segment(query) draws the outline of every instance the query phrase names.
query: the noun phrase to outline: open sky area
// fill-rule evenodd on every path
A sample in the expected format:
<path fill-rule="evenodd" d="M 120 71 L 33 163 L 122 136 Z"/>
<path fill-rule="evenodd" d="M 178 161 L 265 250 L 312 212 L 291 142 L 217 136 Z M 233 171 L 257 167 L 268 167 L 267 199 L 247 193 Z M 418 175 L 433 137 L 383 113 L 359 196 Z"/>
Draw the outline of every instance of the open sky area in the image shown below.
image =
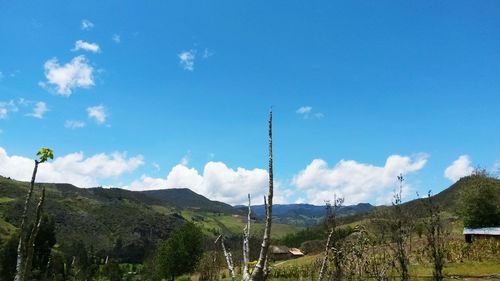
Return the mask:
<path fill-rule="evenodd" d="M 0 1 L 0 175 L 29 181 L 35 155 L 40 147 L 51 147 L 55 154 L 54 161 L 40 165 L 38 180 L 45 182 L 68 182 L 81 187 L 110 186 L 136 190 L 187 187 L 210 198 L 233 204 L 245 202 L 246 193 L 260 199 L 267 190 L 267 121 L 269 108 L 273 107 L 276 199 L 279 203 L 303 202 L 321 204 L 335 194 L 344 196 L 347 203 L 369 202 L 375 204 L 389 204 L 400 173 L 405 175 L 405 200 L 411 199 L 430 190 L 437 193 L 479 166 L 494 174 L 500 170 L 500 1 L 166 1 Z"/>

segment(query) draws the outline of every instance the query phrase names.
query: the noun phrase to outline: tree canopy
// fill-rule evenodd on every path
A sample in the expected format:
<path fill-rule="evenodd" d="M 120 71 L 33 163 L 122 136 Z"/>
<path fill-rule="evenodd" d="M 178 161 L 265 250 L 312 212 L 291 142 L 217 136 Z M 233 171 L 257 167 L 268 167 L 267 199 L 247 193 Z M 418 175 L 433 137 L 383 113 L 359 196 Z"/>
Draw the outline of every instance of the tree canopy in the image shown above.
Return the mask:
<path fill-rule="evenodd" d="M 500 182 L 496 179 L 490 177 L 482 173 L 471 175 L 472 183 L 470 187 L 462 191 L 461 198 L 461 213 L 464 222 L 464 226 L 476 228 L 479 227 L 500 227 Z"/>
<path fill-rule="evenodd" d="M 197 264 L 203 253 L 203 235 L 201 230 L 197 226 L 192 223 L 188 222 L 172 234 L 170 238 L 165 241 L 159 246 L 158 253 L 158 258 L 163 275 L 168 278 L 175 279 L 173 278 L 182 274 L 192 272 Z"/>

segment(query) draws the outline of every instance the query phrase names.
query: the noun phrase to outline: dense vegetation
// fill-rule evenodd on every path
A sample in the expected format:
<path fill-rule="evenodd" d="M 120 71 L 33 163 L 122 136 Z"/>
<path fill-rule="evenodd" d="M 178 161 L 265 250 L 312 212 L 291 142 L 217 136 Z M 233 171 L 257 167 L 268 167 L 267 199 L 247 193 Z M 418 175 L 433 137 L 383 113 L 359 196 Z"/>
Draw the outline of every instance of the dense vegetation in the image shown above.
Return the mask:
<path fill-rule="evenodd" d="M 176 190 L 172 198 L 165 194 L 133 192 L 117 189 L 81 189 L 65 184 L 44 184 L 47 192 L 46 214 L 43 218 L 36 244 L 33 266 L 33 277 L 37 280 L 133 280 L 140 277 L 144 280 L 154 280 L 194 272 L 208 277 L 201 280 L 219 280 L 220 276 L 227 276 L 226 267 L 220 246 L 213 243 L 218 234 L 224 233 L 226 246 L 233 254 L 235 268 L 242 268 L 241 255 L 243 220 L 242 210 L 219 202 L 214 202 L 186 190 Z M 399 205 L 401 212 L 411 217 L 402 224 L 408 224 L 408 259 L 411 275 L 416 265 L 432 268 L 428 263 L 432 261 L 432 255 L 442 258 L 445 270 L 447 263 L 461 261 L 494 260 L 500 250 L 500 244 L 480 241 L 470 246 L 463 242 L 461 234 L 462 220 L 466 226 L 499 226 L 499 212 L 500 180 L 479 173 L 462 179 L 444 191 L 432 197 L 432 205 L 439 206 L 438 217 L 429 213 L 429 198 L 420 199 Z M 334 236 L 337 250 L 332 258 L 343 262 L 329 265 L 328 274 L 340 269 L 334 274 L 343 274 L 346 280 L 360 278 L 365 274 L 386 276 L 398 273 L 392 259 L 395 228 L 394 207 L 376 207 L 368 213 L 359 213 L 349 216 L 338 216 Z M 2 243 L 0 258 L 0 280 L 11 280 L 15 271 L 16 248 L 18 239 L 17 229 L 22 200 L 28 184 L 0 177 L 0 236 Z M 291 228 L 274 237 L 274 243 L 300 248 L 308 254 L 309 262 L 292 268 L 272 267 L 269 273 L 274 278 L 316 277 L 320 266 L 315 255 L 323 252 L 328 228 L 321 219 L 319 224 L 303 229 Z M 257 260 L 261 239 L 262 225 L 255 219 L 251 221 L 255 227 L 250 238 L 250 260 Z M 171 202 L 178 202 L 184 197 L 187 208 L 183 209 Z M 274 225 L 278 232 L 286 226 Z M 430 245 L 432 241 L 437 241 L 433 249 Z M 35 195 L 40 193 L 36 188 Z"/>

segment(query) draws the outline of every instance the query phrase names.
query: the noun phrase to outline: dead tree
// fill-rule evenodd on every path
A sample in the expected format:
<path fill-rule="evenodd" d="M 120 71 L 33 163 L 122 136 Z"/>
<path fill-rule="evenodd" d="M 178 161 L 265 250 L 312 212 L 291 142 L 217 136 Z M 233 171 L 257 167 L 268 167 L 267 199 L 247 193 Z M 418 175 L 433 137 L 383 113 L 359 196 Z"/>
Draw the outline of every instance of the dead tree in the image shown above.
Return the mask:
<path fill-rule="evenodd" d="M 443 269 L 445 261 L 445 248 L 446 250 L 445 242 L 446 232 L 445 234 L 444 224 L 440 214 L 440 208 L 438 204 L 434 202 L 434 200 L 431 195 L 431 192 L 429 191 L 427 200 L 423 200 L 426 204 L 427 216 L 425 223 L 427 243 L 426 248 L 429 254 L 431 260 L 433 264 L 433 281 L 440 281 L 444 279 L 443 273 Z"/>
<path fill-rule="evenodd" d="M 402 204 L 402 193 L 403 183 L 404 179 L 402 173 L 397 177 L 400 184 L 399 187 L 399 192 L 396 192 L 394 196 L 393 206 L 392 231 L 393 237 L 393 241 L 395 245 L 394 251 L 399 265 L 401 277 L 401 281 L 409 281 L 410 277 L 409 272 L 409 265 L 408 248 L 408 239 L 411 233 L 411 224 L 407 214 L 403 209 Z"/>
<path fill-rule="evenodd" d="M 226 249 L 224 242 L 224 236 L 221 234 L 215 241 L 216 245 L 219 240 L 220 240 L 222 249 L 223 249 L 223 253 L 226 259 L 227 266 L 231 276 L 232 281 L 234 281 L 236 280 L 236 276 L 234 268 L 234 265 L 231 252 Z"/>
<path fill-rule="evenodd" d="M 48 148 L 41 148 L 37 154 L 38 159 L 34 160 L 35 164 L 28 192 L 25 201 L 22 216 L 21 215 L 20 235 L 17 250 L 16 269 L 16 273 L 13 281 L 21 281 L 25 280 L 25 270 L 27 265 L 25 260 L 26 256 L 26 251 L 30 246 L 26 247 L 25 243 L 25 239 L 27 239 L 25 226 L 27 222 L 28 211 L 35 184 L 35 181 L 38 169 L 38 165 L 47 161 L 50 159 L 53 159 L 53 151 Z M 35 220 L 34 229 L 30 233 L 38 233 L 39 225 L 38 219 Z M 37 214 L 40 208 L 40 213 L 43 205 L 43 201 L 40 201 L 39 208 L 37 208 Z M 30 241 L 35 241 L 35 237 L 30 237 Z M 31 264 L 28 268 L 31 269 Z M 44 194 L 44 191 L 41 192 Z"/>
<path fill-rule="evenodd" d="M 42 193 L 36 211 L 36 218 L 27 244 L 25 264 L 24 267 L 24 280 L 30 280 L 31 276 L 32 263 L 34 254 L 35 242 L 39 232 L 41 224 L 43 207 L 45 200 L 45 185 L 42 188 Z"/>
<path fill-rule="evenodd" d="M 242 275 L 242 280 L 245 281 L 249 280 L 250 278 L 249 263 L 250 263 L 249 254 L 250 250 L 249 245 L 250 230 L 251 224 L 251 198 L 249 193 L 248 196 L 248 207 L 247 224 L 244 229 L 243 232 L 244 237 L 243 238 L 243 261 L 244 265 Z"/>
<path fill-rule="evenodd" d="M 263 240 L 260 251 L 259 258 L 250 278 L 251 281 L 260 281 L 265 280 L 266 276 L 265 271 L 266 264 L 270 242 L 272 219 L 273 192 L 273 167 L 272 144 L 272 109 L 269 114 L 269 127 L 268 131 L 269 151 L 269 187 L 267 199 L 266 216 L 266 220 L 264 232 L 263 236 Z"/>
<path fill-rule="evenodd" d="M 334 205 L 332 210 L 329 200 L 326 204 L 327 216 L 326 214 L 325 220 L 326 224 L 329 229 L 329 233 L 326 241 L 324 254 L 321 265 L 318 277 L 318 281 L 322 281 L 325 275 L 327 267 L 327 263 L 330 257 L 330 252 L 333 250 L 334 257 L 333 257 L 336 268 L 340 266 L 340 260 L 338 259 L 337 252 L 340 249 L 334 248 L 335 244 L 335 234 L 337 223 L 337 218 L 338 210 L 342 205 L 344 201 L 344 198 L 336 198 L 336 194 L 334 197 Z"/>

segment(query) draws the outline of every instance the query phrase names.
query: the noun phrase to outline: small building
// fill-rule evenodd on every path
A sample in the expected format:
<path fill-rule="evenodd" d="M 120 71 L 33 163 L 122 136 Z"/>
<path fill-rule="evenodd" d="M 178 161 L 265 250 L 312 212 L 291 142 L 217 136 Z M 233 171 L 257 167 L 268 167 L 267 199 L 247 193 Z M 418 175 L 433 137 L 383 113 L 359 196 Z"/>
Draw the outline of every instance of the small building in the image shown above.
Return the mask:
<path fill-rule="evenodd" d="M 271 245 L 270 248 L 270 252 L 272 260 L 286 260 L 300 257 L 305 255 L 299 250 L 301 249 L 293 248 L 288 248 L 287 246 Z"/>
<path fill-rule="evenodd" d="M 500 227 L 485 227 L 483 228 L 464 228 L 463 234 L 466 242 L 469 243 L 476 239 L 492 238 L 500 240 Z"/>

